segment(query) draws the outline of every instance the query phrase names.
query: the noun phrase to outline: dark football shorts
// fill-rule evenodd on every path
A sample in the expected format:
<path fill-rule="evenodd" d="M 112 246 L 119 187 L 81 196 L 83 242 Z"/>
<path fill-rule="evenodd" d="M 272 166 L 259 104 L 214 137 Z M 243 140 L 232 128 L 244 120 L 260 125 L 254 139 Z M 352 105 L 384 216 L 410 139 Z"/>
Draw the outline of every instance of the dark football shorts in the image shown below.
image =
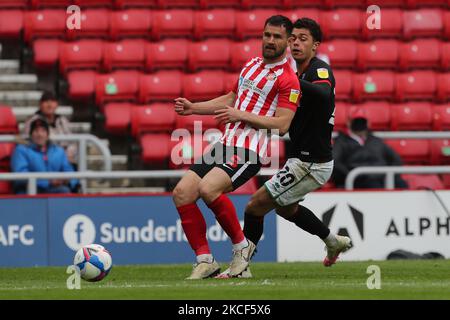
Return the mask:
<path fill-rule="evenodd" d="M 219 142 L 214 145 L 210 151 L 205 153 L 201 158 L 197 159 L 194 164 L 190 167 L 190 170 L 196 173 L 201 178 L 202 178 L 215 167 L 220 168 L 228 174 L 232 182 L 233 190 L 237 189 L 244 184 L 258 173 L 261 167 L 261 163 L 258 155 L 251 150 L 239 147 L 230 146 L 226 146 Z"/>

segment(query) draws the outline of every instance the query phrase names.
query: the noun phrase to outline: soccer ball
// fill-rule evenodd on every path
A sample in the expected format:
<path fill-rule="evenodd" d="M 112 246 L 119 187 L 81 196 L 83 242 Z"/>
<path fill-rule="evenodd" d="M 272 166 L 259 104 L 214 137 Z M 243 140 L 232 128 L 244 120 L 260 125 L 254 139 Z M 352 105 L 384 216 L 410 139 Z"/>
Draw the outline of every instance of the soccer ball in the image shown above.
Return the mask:
<path fill-rule="evenodd" d="M 75 255 L 74 260 L 74 265 L 80 269 L 80 275 L 82 279 L 92 282 L 100 281 L 106 277 L 110 271 L 112 267 L 112 258 L 110 254 L 103 246 L 96 244 L 91 244 L 83 247 L 78 250 Z"/>

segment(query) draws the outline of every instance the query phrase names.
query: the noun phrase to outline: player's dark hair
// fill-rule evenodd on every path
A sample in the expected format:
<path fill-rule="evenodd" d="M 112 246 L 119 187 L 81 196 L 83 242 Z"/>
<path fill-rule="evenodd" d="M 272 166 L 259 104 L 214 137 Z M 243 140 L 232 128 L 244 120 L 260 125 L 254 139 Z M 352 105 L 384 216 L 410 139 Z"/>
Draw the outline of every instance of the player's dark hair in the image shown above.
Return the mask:
<path fill-rule="evenodd" d="M 268 24 L 274 26 L 283 26 L 286 30 L 287 35 L 290 36 L 292 32 L 293 28 L 293 25 L 290 19 L 284 16 L 280 15 L 276 15 L 269 17 L 266 21 L 264 26 L 265 28 Z"/>
<path fill-rule="evenodd" d="M 293 24 L 293 28 L 300 29 L 305 29 L 309 30 L 314 40 L 318 42 L 322 42 L 323 34 L 320 26 L 315 20 L 308 18 L 304 17 L 300 19 L 299 19 Z"/>

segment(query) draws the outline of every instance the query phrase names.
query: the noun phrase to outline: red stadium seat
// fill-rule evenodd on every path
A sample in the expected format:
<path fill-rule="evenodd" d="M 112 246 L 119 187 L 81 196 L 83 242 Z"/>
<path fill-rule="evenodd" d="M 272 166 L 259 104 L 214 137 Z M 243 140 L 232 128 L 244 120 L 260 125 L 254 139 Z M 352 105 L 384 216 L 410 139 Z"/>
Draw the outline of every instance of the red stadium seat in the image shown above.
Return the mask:
<path fill-rule="evenodd" d="M 220 36 L 226 36 L 231 38 L 234 34 L 235 30 L 235 11 L 230 9 L 216 9 L 208 11 L 196 11 L 195 14 L 194 37 L 198 39 L 202 39 L 207 37 Z"/>
<path fill-rule="evenodd" d="M 348 114 L 348 110 L 349 106 L 347 103 L 343 102 L 337 102 L 335 105 L 335 115 L 334 130 L 337 131 L 346 131 L 347 126 Z"/>
<path fill-rule="evenodd" d="M 241 0 L 199 0 L 201 8 L 241 8 Z"/>
<path fill-rule="evenodd" d="M 214 98 L 219 96 L 224 93 L 224 73 L 221 71 L 203 71 L 193 74 L 188 74 L 184 75 L 183 80 L 183 94 L 187 99 L 192 100 L 205 100 Z"/>
<path fill-rule="evenodd" d="M 338 70 L 334 71 L 334 73 L 335 78 L 336 82 L 336 86 L 335 90 L 336 94 L 336 99 L 339 100 L 349 100 L 351 99 L 352 89 L 352 74 L 350 71 L 344 70 Z"/>
<path fill-rule="evenodd" d="M 407 3 L 408 0 L 377 0 L 376 4 L 382 8 L 387 7 L 402 8 L 406 7 Z"/>
<path fill-rule="evenodd" d="M 404 26 L 403 33 L 405 38 L 422 37 L 428 36 L 437 37 L 441 36 L 444 28 L 443 19 L 443 12 L 438 9 L 421 9 L 419 10 L 405 11 L 404 16 Z"/>
<path fill-rule="evenodd" d="M 412 190 L 423 189 L 429 189 L 436 190 L 443 189 L 445 188 L 443 183 L 440 179 L 438 175 L 425 175 L 423 174 L 419 175 L 405 174 L 401 176 L 408 184 L 408 188 Z"/>
<path fill-rule="evenodd" d="M 81 11 L 81 28 L 79 29 L 67 30 L 67 37 L 70 39 L 76 39 L 89 37 L 102 38 L 108 38 L 110 31 L 110 11 L 106 9 L 88 9 Z"/>
<path fill-rule="evenodd" d="M 174 111 L 173 103 L 155 103 L 155 104 L 140 106 L 134 106 L 131 111 L 131 132 L 134 137 L 136 137 L 144 133 L 153 132 L 172 132 L 175 127 L 176 114 Z"/>
<path fill-rule="evenodd" d="M 327 0 L 285 0 L 285 7 L 293 8 L 306 7 L 323 8 L 325 5 Z"/>
<path fill-rule="evenodd" d="M 402 36 L 403 26 L 403 18 L 404 11 L 400 9 L 383 9 L 381 17 L 381 24 L 379 29 L 370 29 L 365 26 L 362 29 L 362 34 L 364 38 L 372 39 L 375 38 L 399 38 Z M 365 17 L 369 17 L 367 14 Z M 367 18 L 365 18 L 364 21 L 365 22 Z M 380 4 L 381 8 L 383 6 Z"/>
<path fill-rule="evenodd" d="M 383 131 L 390 130 L 391 122 L 391 107 L 388 102 L 376 101 L 371 101 L 362 104 L 350 106 L 348 110 L 349 114 L 355 112 L 355 108 L 356 110 L 362 109 L 368 120 L 370 129 L 376 131 Z"/>
<path fill-rule="evenodd" d="M 11 8 L 26 9 L 28 6 L 28 0 L 3 0 L 1 1 L 0 2 L 0 9 Z"/>
<path fill-rule="evenodd" d="M 110 19 L 110 33 L 112 38 L 116 39 L 132 37 L 150 37 L 151 33 L 152 21 L 152 13 L 150 10 L 140 9 L 129 9 L 131 10 L 116 11 L 111 13 Z"/>
<path fill-rule="evenodd" d="M 267 152 L 267 161 L 270 161 L 270 163 L 263 163 L 263 167 L 276 167 L 276 169 L 280 168 L 285 164 L 286 160 L 285 141 L 281 139 L 272 138 L 270 141 L 270 145 L 268 145 Z"/>
<path fill-rule="evenodd" d="M 104 109 L 105 119 L 105 128 L 108 133 L 113 134 L 124 135 L 128 133 L 130 125 L 131 119 L 131 113 L 132 105 L 128 103 L 112 103 L 105 105 Z"/>
<path fill-rule="evenodd" d="M 371 99 L 391 99 L 395 91 L 395 80 L 394 73 L 390 71 L 371 71 L 361 74 L 353 74 L 353 95 L 354 99 L 358 101 L 362 100 Z"/>
<path fill-rule="evenodd" d="M 294 22 L 298 19 L 305 17 L 307 17 L 314 20 L 318 23 L 320 24 L 320 11 L 316 9 L 311 8 L 303 9 L 305 8 L 300 9 L 294 8 L 294 9 L 280 13 L 287 17 L 293 22 Z"/>
<path fill-rule="evenodd" d="M 237 189 L 231 192 L 230 193 L 230 194 L 235 195 L 253 195 L 258 189 L 257 177 L 253 177 Z"/>
<path fill-rule="evenodd" d="M 112 7 L 113 5 L 114 0 L 73 0 L 75 4 L 81 7 L 81 8 L 100 7 L 102 8 L 107 7 Z"/>
<path fill-rule="evenodd" d="M 160 71 L 153 74 L 149 74 L 141 76 L 139 85 L 140 89 L 139 94 L 139 101 L 142 103 L 147 103 L 151 101 L 172 101 L 176 98 L 182 96 L 182 80 L 183 74 L 179 71 Z"/>
<path fill-rule="evenodd" d="M 430 147 L 430 140 L 408 139 L 388 139 L 384 141 L 397 152 L 406 164 L 430 164 L 430 156 L 431 152 Z"/>
<path fill-rule="evenodd" d="M 15 116 L 12 110 L 9 106 L 4 106 L 0 105 L 0 134 L 14 134 L 18 133 L 17 121 Z"/>
<path fill-rule="evenodd" d="M 112 43 L 108 43 L 105 45 L 104 56 L 104 66 L 106 70 L 110 71 L 114 69 L 133 68 L 143 69 L 145 65 L 146 56 L 145 55 L 145 41 L 140 39 L 133 39 L 129 40 L 124 40 L 117 42 Z"/>
<path fill-rule="evenodd" d="M 140 73 L 133 70 L 128 71 L 116 71 L 112 73 L 103 75 L 98 75 L 96 83 L 96 103 L 100 106 L 107 102 L 114 102 L 125 101 L 136 102 L 139 89 L 139 79 Z"/>
<path fill-rule="evenodd" d="M 446 43 L 442 43 L 442 51 L 441 62 L 441 66 L 443 70 L 450 70 L 450 42 L 444 42 Z M 450 20 L 450 15 L 449 18 Z"/>
<path fill-rule="evenodd" d="M 60 63 L 59 65 L 61 74 L 66 74 L 69 70 L 76 69 L 93 69 L 98 70 L 100 69 L 104 50 L 104 44 L 102 40 L 95 40 L 81 40 L 74 42 L 70 42 L 62 43 L 60 47 Z"/>
<path fill-rule="evenodd" d="M 433 130 L 438 131 L 450 131 L 450 105 L 448 104 L 446 105 L 436 105 L 432 107 L 433 117 Z"/>
<path fill-rule="evenodd" d="M 366 6 L 366 0 L 325 0 L 325 3 L 327 7 L 334 8 L 338 7 L 339 8 L 347 7 L 360 8 L 365 8 Z"/>
<path fill-rule="evenodd" d="M 57 7 L 61 8 L 65 8 L 69 7 L 72 3 L 72 1 L 70 0 L 31 0 L 32 7 L 35 8 L 53 8 Z"/>
<path fill-rule="evenodd" d="M 200 0 L 158 0 L 159 7 L 164 8 L 183 8 L 183 7 L 187 8 L 191 8 L 195 9 L 199 7 L 200 3 L 199 4 Z"/>
<path fill-rule="evenodd" d="M 405 131 L 418 130 L 427 131 L 431 129 L 432 125 L 433 116 L 432 115 L 431 105 L 426 102 L 414 102 L 412 103 L 404 104 L 392 105 L 391 114 L 392 118 L 391 121 L 392 131 L 404 130 Z"/>
<path fill-rule="evenodd" d="M 173 169 L 177 168 L 178 169 L 187 168 L 203 155 L 210 148 L 210 144 L 206 139 L 206 137 L 200 134 L 194 135 L 189 134 L 188 136 L 181 136 L 177 141 L 171 141 L 171 155 L 169 163 L 169 168 Z"/>
<path fill-rule="evenodd" d="M 236 11 L 236 38 L 241 39 L 252 37 L 256 37 L 261 38 L 264 30 L 264 25 L 266 20 L 271 16 L 276 14 L 276 10 L 272 9 L 256 9 L 258 10 L 246 11 Z"/>
<path fill-rule="evenodd" d="M 241 0 L 241 6 L 243 9 L 258 8 L 264 7 L 269 8 L 279 8 L 283 6 L 283 2 L 285 2 L 285 0 L 280 1 L 266 0 Z"/>
<path fill-rule="evenodd" d="M 231 91 L 233 91 L 236 85 L 239 80 L 240 74 L 238 73 L 226 73 L 224 76 L 224 93 L 228 93 Z"/>
<path fill-rule="evenodd" d="M 450 139 L 433 139 L 431 142 L 431 161 L 433 165 L 446 165 L 450 164 Z"/>
<path fill-rule="evenodd" d="M 445 13 L 444 11 L 444 35 L 447 40 L 450 40 L 450 11 L 446 11 Z"/>
<path fill-rule="evenodd" d="M 53 10 L 49 10 L 29 11 L 25 13 L 24 20 L 24 39 L 28 42 L 38 37 L 57 37 L 62 38 L 65 36 L 66 28 L 66 18 L 67 16 L 64 11 L 51 9 Z"/>
<path fill-rule="evenodd" d="M 0 143 L 0 171 L 9 171 L 10 169 L 10 159 L 12 155 L 15 148 L 15 144 L 13 143 Z"/>
<path fill-rule="evenodd" d="M 435 39 L 421 39 L 400 45 L 400 55 L 399 64 L 400 68 L 404 70 L 418 68 L 438 68 L 441 58 L 440 51 L 441 53 L 441 42 Z"/>
<path fill-rule="evenodd" d="M 358 45 L 355 40 L 349 40 L 344 39 L 342 40 L 334 40 L 323 43 L 319 46 L 319 52 L 328 56 L 330 60 L 330 64 L 335 68 L 353 68 L 356 64 L 358 49 L 357 51 Z"/>
<path fill-rule="evenodd" d="M 4 181 L 0 181 L 0 194 L 11 194 L 13 193 L 13 189 L 11 183 L 11 182 Z"/>
<path fill-rule="evenodd" d="M 261 56 L 262 47 L 262 43 L 260 39 L 252 39 L 242 42 L 237 42 L 231 43 L 231 51 L 230 49 L 231 60 L 230 65 L 232 70 L 240 71 L 249 60 L 255 57 Z"/>
<path fill-rule="evenodd" d="M 51 67 L 56 64 L 60 56 L 59 52 L 61 41 L 56 39 L 38 39 L 33 42 L 33 53 L 34 65 L 38 68 L 47 68 Z"/>
<path fill-rule="evenodd" d="M 160 39 L 164 37 L 191 37 L 193 33 L 194 21 L 194 15 L 192 10 L 168 10 L 166 11 L 162 11 L 154 12 L 153 16 L 152 35 L 154 39 Z"/>
<path fill-rule="evenodd" d="M 396 91 L 395 96 L 398 101 L 413 100 L 429 100 L 434 98 L 436 93 L 437 83 L 437 78 L 435 73 L 430 71 L 414 71 L 408 73 L 402 74 L 398 74 L 396 78 Z"/>
<path fill-rule="evenodd" d="M 5 10 L 1 9 L 0 12 L 0 38 L 20 38 L 24 25 L 24 15 L 23 11 L 19 10 Z"/>
<path fill-rule="evenodd" d="M 143 162 L 153 165 L 160 165 L 166 163 L 171 153 L 171 140 L 169 134 L 146 134 L 141 136 L 139 141 L 142 148 L 141 158 Z"/>
<path fill-rule="evenodd" d="M 187 64 L 188 54 L 188 41 L 183 39 L 169 39 L 154 43 L 148 43 L 146 47 L 146 70 L 153 70 L 161 68 L 174 68 L 185 69 Z"/>
<path fill-rule="evenodd" d="M 200 42 L 196 42 L 190 43 L 188 53 L 188 67 L 190 71 L 196 71 L 203 68 L 220 68 L 227 69 L 230 63 L 230 48 L 231 44 L 229 40 L 225 39 L 211 39 L 204 41 Z"/>
<path fill-rule="evenodd" d="M 95 86 L 97 73 L 94 71 L 70 71 L 67 76 L 67 80 L 69 85 L 68 94 L 71 99 L 85 100 L 91 98 L 95 92 Z"/>
<path fill-rule="evenodd" d="M 441 175 L 444 186 L 448 189 L 450 189 L 450 174 L 445 174 Z"/>
<path fill-rule="evenodd" d="M 214 118 L 214 115 L 200 115 L 182 116 L 176 115 L 176 128 L 185 128 L 191 132 L 198 131 L 195 129 L 201 129 L 201 132 L 194 132 L 197 134 L 213 128 L 218 128 L 219 124 Z"/>
<path fill-rule="evenodd" d="M 153 8 L 157 7 L 159 0 L 115 0 L 116 7 L 121 8 L 133 8 L 142 7 L 149 8 Z"/>
<path fill-rule="evenodd" d="M 448 0 L 407 0 L 408 4 L 408 6 L 412 8 L 417 7 L 435 7 L 437 6 L 444 7 L 448 5 Z"/>
<path fill-rule="evenodd" d="M 398 64 L 399 52 L 399 43 L 395 40 L 377 40 L 370 42 L 361 42 L 359 43 L 357 64 L 359 68 L 365 70 L 375 68 L 396 68 Z"/>
<path fill-rule="evenodd" d="M 437 96 L 438 100 L 443 102 L 450 101 L 450 73 L 442 73 L 444 74 L 439 74 L 437 78 Z"/>
<path fill-rule="evenodd" d="M 355 9 L 338 9 L 331 11 L 322 11 L 320 20 L 322 29 L 325 37 L 327 38 L 336 37 L 358 37 L 361 31 L 362 25 L 362 16 L 360 11 Z"/>

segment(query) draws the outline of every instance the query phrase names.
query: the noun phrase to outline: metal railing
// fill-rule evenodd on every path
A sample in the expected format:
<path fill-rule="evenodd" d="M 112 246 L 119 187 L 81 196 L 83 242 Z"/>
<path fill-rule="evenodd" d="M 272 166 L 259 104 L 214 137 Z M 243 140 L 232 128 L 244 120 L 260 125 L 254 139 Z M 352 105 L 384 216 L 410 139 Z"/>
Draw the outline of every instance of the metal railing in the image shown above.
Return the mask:
<path fill-rule="evenodd" d="M 55 142 L 78 142 L 78 171 L 87 171 L 87 149 L 88 143 L 95 145 L 101 153 L 103 157 L 103 169 L 106 171 L 112 171 L 112 158 L 111 153 L 109 149 L 105 144 L 105 143 L 95 136 L 90 134 L 65 134 L 61 135 L 53 135 L 49 138 Z M 0 135 L 0 142 L 16 142 L 18 138 L 23 138 L 22 136 L 8 135 Z"/>
<path fill-rule="evenodd" d="M 356 178 L 361 175 L 366 174 L 385 174 L 385 189 L 395 189 L 395 175 L 398 174 L 450 174 L 450 166 L 384 166 L 380 166 L 378 167 L 359 167 L 354 169 L 350 171 L 346 178 L 345 183 L 345 190 L 354 190 L 354 183 Z"/>

